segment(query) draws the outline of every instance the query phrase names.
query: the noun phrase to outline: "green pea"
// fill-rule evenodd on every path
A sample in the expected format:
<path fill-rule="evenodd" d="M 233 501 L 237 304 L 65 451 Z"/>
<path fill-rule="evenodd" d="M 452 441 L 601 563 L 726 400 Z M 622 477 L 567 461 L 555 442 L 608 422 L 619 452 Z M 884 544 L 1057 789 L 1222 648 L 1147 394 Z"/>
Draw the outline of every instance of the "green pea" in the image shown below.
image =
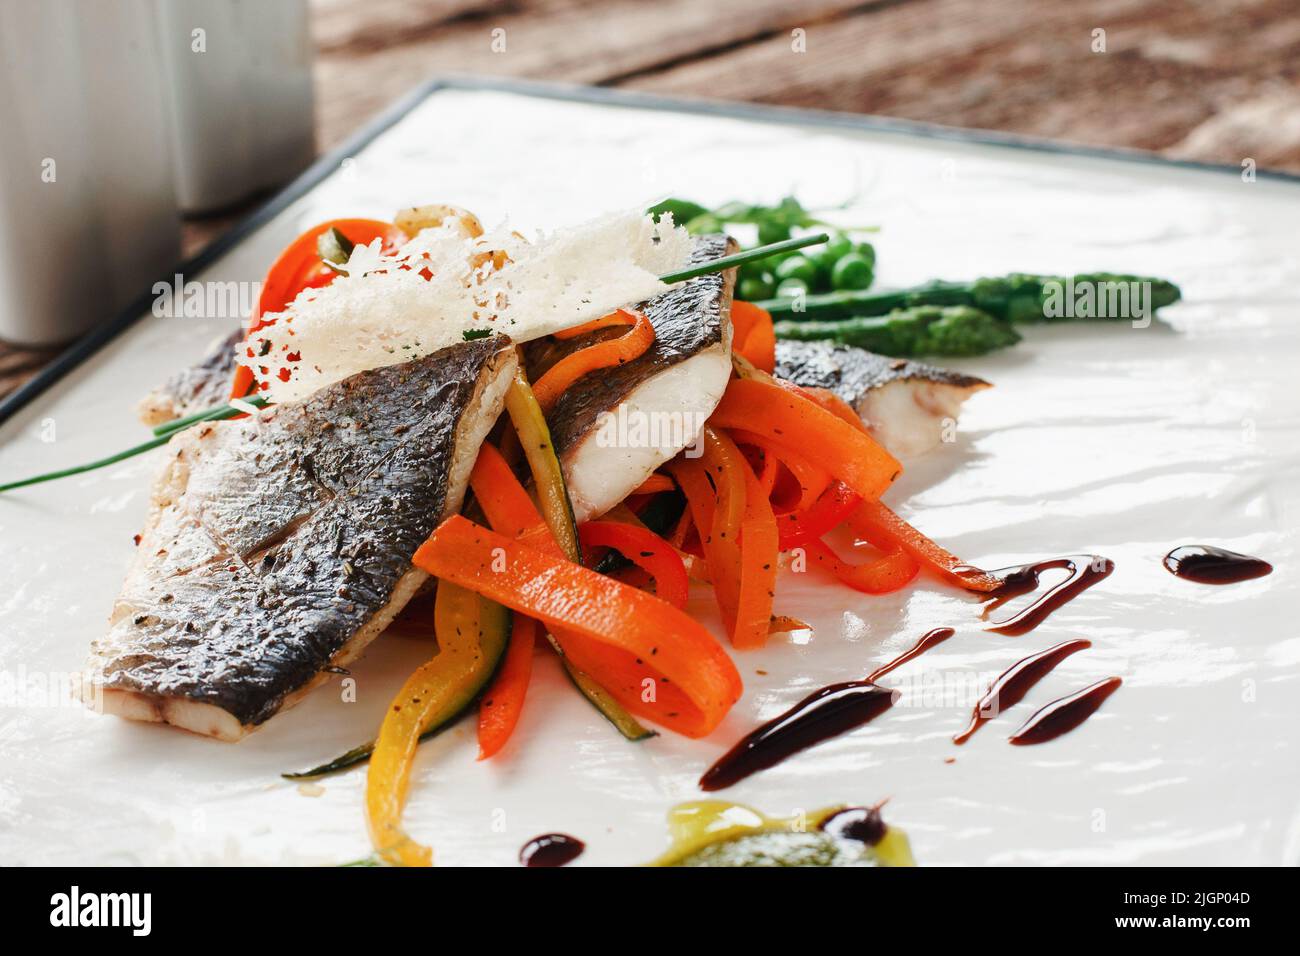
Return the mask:
<path fill-rule="evenodd" d="M 807 283 L 797 278 L 789 278 L 780 282 L 776 289 L 776 298 L 794 298 L 800 295 L 806 295 L 809 291 L 809 287 Z"/>
<path fill-rule="evenodd" d="M 816 283 L 818 269 L 816 264 L 807 257 L 795 254 L 781 261 L 775 268 L 775 275 L 778 280 L 793 279 L 798 279 L 802 281 L 810 288 Z"/>
<path fill-rule="evenodd" d="M 752 302 L 771 298 L 777 291 L 770 275 L 764 274 L 757 277 L 747 277 L 740 280 L 737 287 L 736 296 L 743 301 Z"/>
<path fill-rule="evenodd" d="M 783 241 L 791 238 L 789 226 L 782 222 L 769 220 L 758 224 L 758 242 L 763 245 Z"/>
<path fill-rule="evenodd" d="M 724 231 L 723 223 L 708 212 L 699 216 L 694 217 L 682 223 L 690 234 L 696 235 L 716 233 Z"/>
<path fill-rule="evenodd" d="M 876 253 L 873 245 L 868 242 L 863 242 L 858 244 L 854 247 L 857 254 L 863 258 L 874 267 L 876 260 Z"/>
<path fill-rule="evenodd" d="M 834 289 L 839 290 L 859 290 L 868 288 L 872 283 L 874 276 L 872 264 L 859 254 L 855 252 L 842 257 L 835 265 L 831 274 L 831 282 Z"/>
<path fill-rule="evenodd" d="M 853 251 L 853 243 L 849 236 L 842 233 L 836 233 L 829 242 L 816 251 L 815 258 L 828 276 L 839 259 Z"/>

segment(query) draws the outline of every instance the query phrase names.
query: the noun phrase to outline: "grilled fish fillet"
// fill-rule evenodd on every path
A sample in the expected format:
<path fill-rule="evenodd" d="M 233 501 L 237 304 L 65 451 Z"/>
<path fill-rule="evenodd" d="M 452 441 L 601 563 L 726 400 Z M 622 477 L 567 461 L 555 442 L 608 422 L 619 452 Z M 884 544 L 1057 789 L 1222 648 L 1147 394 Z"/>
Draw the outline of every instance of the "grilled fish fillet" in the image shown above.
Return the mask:
<path fill-rule="evenodd" d="M 180 434 L 166 446 L 169 458 L 152 491 L 151 508 L 133 565 L 111 615 L 108 636 L 93 643 L 82 692 L 87 701 L 121 717 L 166 723 L 225 740 L 239 740 L 323 679 L 324 668 L 349 663 L 387 625 L 428 578 L 410 563 L 414 552 L 443 518 L 459 511 L 477 451 L 502 409 L 506 389 L 517 365 L 516 349 L 504 336 L 457 345 L 411 362 L 362 373 L 321 390 L 303 402 L 278 404 L 255 418 L 201 425 Z"/>
<path fill-rule="evenodd" d="M 245 335 L 240 328 L 211 344 L 208 352 L 197 364 L 180 370 L 150 392 L 140 403 L 137 410 L 140 420 L 149 427 L 213 407 L 228 399 L 235 370 L 235 349 Z"/>
<path fill-rule="evenodd" d="M 964 400 L 991 384 L 979 378 L 921 363 L 882 356 L 854 347 L 821 342 L 777 340 L 775 375 L 801 386 L 828 388 L 854 408 L 884 447 L 899 458 L 919 457 L 939 444 L 955 422 Z"/>
<path fill-rule="evenodd" d="M 546 418 L 559 455 L 578 522 L 600 515 L 622 501 L 658 467 L 698 439 L 704 423 L 722 397 L 731 373 L 731 303 L 735 269 L 694 278 L 639 306 L 655 327 L 656 340 L 648 351 L 633 361 L 583 376 L 562 394 Z M 606 338 L 626 334 L 626 329 L 613 327 L 565 341 L 541 340 L 526 345 L 527 370 L 534 381 L 564 356 Z M 690 260 L 697 264 L 737 251 L 735 242 L 722 234 L 697 237 Z"/>

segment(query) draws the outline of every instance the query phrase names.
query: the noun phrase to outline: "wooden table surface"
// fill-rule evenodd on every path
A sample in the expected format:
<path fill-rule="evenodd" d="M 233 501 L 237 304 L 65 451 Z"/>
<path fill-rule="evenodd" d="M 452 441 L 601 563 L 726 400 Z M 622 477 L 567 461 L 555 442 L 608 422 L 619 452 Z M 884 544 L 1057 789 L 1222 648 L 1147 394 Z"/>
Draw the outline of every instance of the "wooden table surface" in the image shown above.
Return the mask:
<path fill-rule="evenodd" d="M 1300 172 L 1300 4 L 1295 0 L 862 0 L 382 0 L 311 0 L 316 62 L 318 148 L 327 150 L 396 98 L 435 73 L 464 72 L 612 86 L 680 96 L 699 96 L 887 115 L 954 125 L 1002 130 L 1092 145 L 1151 150 L 1163 156 Z M 57 352 L 0 346 L 0 396 L 11 391 Z M 254 207 L 185 224 L 185 252 L 191 255 Z"/>

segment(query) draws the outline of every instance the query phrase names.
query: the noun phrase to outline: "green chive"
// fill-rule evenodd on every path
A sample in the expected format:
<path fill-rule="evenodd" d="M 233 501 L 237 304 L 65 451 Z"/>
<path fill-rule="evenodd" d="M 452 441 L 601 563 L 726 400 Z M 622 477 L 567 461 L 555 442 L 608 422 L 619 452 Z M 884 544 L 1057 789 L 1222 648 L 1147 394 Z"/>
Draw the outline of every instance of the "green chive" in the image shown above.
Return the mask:
<path fill-rule="evenodd" d="M 181 418 L 162 423 L 153 429 L 154 434 L 158 436 L 169 435 L 201 421 L 215 420 L 232 417 L 240 412 L 228 405 L 221 405 Z M 267 403 L 266 399 L 259 396 L 252 396 L 241 400 L 259 408 L 264 407 Z"/>
<path fill-rule="evenodd" d="M 200 422 L 228 419 L 244 412 L 227 404 L 157 426 L 154 430 L 156 437 L 148 441 L 112 455 L 89 463 L 1 485 L 0 493 L 19 488 L 79 474 L 106 467 L 165 444 L 178 432 Z M 267 402 L 259 396 L 244 400 L 257 407 L 262 407 Z"/>
<path fill-rule="evenodd" d="M 685 270 L 660 276 L 662 282 L 670 284 L 693 278 L 786 252 L 825 243 L 830 239 L 827 233 L 819 233 L 811 236 L 787 240 L 758 247 L 693 266 Z"/>

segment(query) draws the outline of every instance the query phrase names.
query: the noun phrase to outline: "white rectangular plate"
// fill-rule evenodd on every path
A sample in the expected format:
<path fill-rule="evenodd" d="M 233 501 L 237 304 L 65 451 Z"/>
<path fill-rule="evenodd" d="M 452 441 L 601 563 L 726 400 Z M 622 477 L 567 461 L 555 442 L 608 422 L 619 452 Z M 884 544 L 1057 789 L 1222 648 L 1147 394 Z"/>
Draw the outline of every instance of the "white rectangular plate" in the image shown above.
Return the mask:
<path fill-rule="evenodd" d="M 1019 271 L 1114 270 L 1165 276 L 1181 284 L 1186 299 L 1149 328 L 1086 324 L 1028 329 L 1020 347 L 956 364 L 996 383 L 969 403 L 956 440 L 911 465 L 886 500 L 969 561 L 995 567 L 1068 552 L 1098 552 L 1117 562 L 1114 574 L 1020 639 L 984 632 L 973 600 L 925 579 L 890 597 L 871 598 L 807 575 L 782 574 L 776 610 L 813 623 L 814 637 L 736 655 L 747 693 L 710 739 L 626 743 L 568 687 L 552 660 L 542 658 L 519 730 L 497 760 L 476 764 L 472 720 L 421 748 L 406 817 L 445 864 L 512 864 L 522 843 L 541 831 L 568 831 L 589 843 L 581 864 L 627 864 L 649 860 L 665 848 L 664 811 L 695 797 L 698 774 L 742 733 L 825 683 L 861 676 L 935 626 L 953 625 L 958 635 L 884 680 L 905 693 L 892 713 L 722 793 L 772 813 L 890 797 L 886 819 L 908 830 L 922 864 L 1275 864 L 1300 862 L 1300 695 L 1295 570 L 1300 512 L 1298 185 L 1210 171 L 911 136 L 547 99 L 500 91 L 438 90 L 194 280 L 256 280 L 286 241 L 316 220 L 347 215 L 390 216 L 397 207 L 445 200 L 526 229 L 564 224 L 673 193 L 706 202 L 797 195 L 809 205 L 849 202 L 842 222 L 879 224 L 879 277 L 884 286 Z M 429 649 L 413 638 L 379 641 L 355 670 L 355 703 L 336 679 L 237 746 L 91 714 L 67 700 L 64 683 L 103 626 L 141 528 L 155 456 L 0 497 L 0 860 L 6 863 L 339 863 L 367 854 L 360 770 L 304 788 L 278 778 L 370 737 L 392 692 Z M 0 429 L 0 476 L 15 477 L 85 461 L 142 440 L 133 405 L 148 387 L 198 356 L 231 323 L 145 317 Z M 949 742 L 988 680 L 1017 659 L 1072 636 L 1093 641 L 961 749 Z M 1080 730 L 1038 748 L 1009 747 L 1005 737 L 1041 703 L 1113 673 L 1125 684 Z M 1215 543 L 1272 560 L 1273 576 L 1219 589 L 1175 579 L 1160 564 L 1173 545 Z M 717 631 L 709 593 L 697 590 L 691 606 Z"/>

